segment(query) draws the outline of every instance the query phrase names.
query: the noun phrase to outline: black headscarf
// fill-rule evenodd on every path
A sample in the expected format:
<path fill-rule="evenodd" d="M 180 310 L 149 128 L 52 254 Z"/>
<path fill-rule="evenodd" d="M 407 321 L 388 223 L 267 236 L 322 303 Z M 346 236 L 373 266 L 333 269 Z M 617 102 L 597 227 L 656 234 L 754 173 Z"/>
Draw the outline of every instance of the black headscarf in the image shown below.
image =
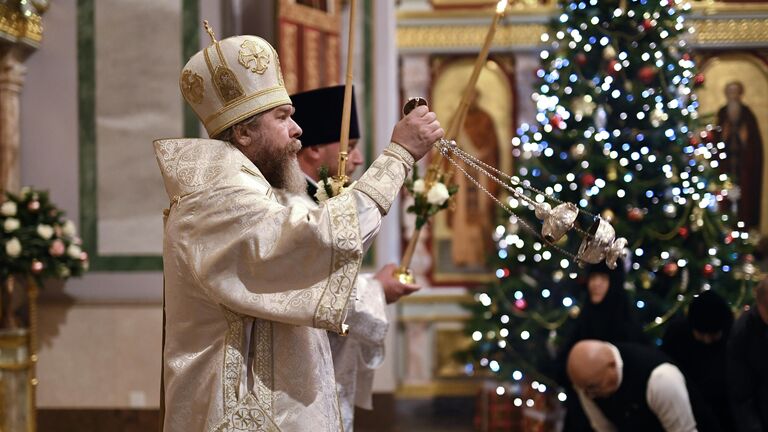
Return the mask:
<path fill-rule="evenodd" d="M 704 291 L 694 297 L 689 307 L 688 314 L 688 320 L 692 329 L 705 333 L 716 333 L 721 331 L 727 334 L 733 322 L 733 315 L 726 301 L 719 295 L 713 291 Z"/>
<path fill-rule="evenodd" d="M 600 303 L 595 304 L 590 301 L 588 295 L 577 324 L 576 336 L 578 340 L 589 339 L 597 339 L 613 343 L 626 342 L 646 342 L 647 340 L 634 316 L 627 293 L 624 288 L 625 274 L 623 265 L 620 261 L 615 269 L 609 269 L 605 263 L 591 265 L 587 270 L 584 289 L 587 293 L 589 278 L 594 274 L 606 274 L 609 278 L 609 287 L 605 296 Z"/>

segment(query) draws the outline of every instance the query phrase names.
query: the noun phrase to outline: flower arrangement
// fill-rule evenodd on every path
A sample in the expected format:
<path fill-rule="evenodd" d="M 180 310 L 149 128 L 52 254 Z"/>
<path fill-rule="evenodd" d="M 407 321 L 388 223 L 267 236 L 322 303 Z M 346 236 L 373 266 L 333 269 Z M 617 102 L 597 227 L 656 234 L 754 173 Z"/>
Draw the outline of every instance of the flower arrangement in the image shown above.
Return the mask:
<path fill-rule="evenodd" d="M 405 210 L 416 215 L 416 229 L 420 229 L 425 225 L 429 218 L 441 210 L 449 207 L 450 203 L 450 199 L 458 190 L 458 185 L 445 186 L 445 177 L 442 173 L 433 184 L 428 185 L 424 179 L 419 177 L 418 165 L 414 165 L 412 172 L 412 177 L 405 181 L 405 186 L 414 198 L 414 203 Z"/>
<path fill-rule="evenodd" d="M 66 279 L 71 276 L 80 276 L 89 268 L 88 254 L 81 249 L 81 241 L 77 234 L 74 223 L 64 217 L 64 212 L 51 203 L 47 192 L 24 187 L 19 194 L 6 193 L 6 200 L 0 204 L 0 278 L 4 279 L 14 275 L 32 276 L 40 286 L 45 278 Z"/>
<path fill-rule="evenodd" d="M 329 175 L 328 168 L 322 165 L 319 170 L 319 176 L 318 187 L 315 196 L 318 202 L 323 202 L 335 196 L 331 182 L 331 179 Z M 341 188 L 339 193 L 343 193 L 353 187 L 356 182 L 352 182 L 341 187 Z"/>

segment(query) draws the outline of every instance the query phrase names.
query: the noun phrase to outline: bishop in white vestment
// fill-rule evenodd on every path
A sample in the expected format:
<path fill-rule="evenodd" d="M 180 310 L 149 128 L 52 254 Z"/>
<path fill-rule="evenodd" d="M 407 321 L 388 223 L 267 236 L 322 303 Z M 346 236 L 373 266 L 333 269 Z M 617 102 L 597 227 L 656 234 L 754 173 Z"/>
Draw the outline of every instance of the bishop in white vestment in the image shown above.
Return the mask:
<path fill-rule="evenodd" d="M 155 151 L 171 204 L 166 216 L 164 237 L 165 317 L 163 361 L 164 431 L 342 431 L 327 331 L 346 332 L 345 319 L 365 246 L 370 243 L 415 159 L 423 156 L 442 133 L 432 113 L 419 112 L 400 122 L 393 133 L 393 142 L 349 192 L 329 200 L 321 208 L 309 209 L 304 206 L 284 206 L 277 201 L 268 177 L 269 163 L 257 167 L 258 151 L 287 151 L 291 145 L 257 140 L 261 133 L 281 133 L 294 139 L 302 132 L 290 118 L 290 101 L 285 90 L 276 52 L 265 40 L 252 36 L 238 36 L 215 42 L 191 58 L 181 73 L 181 92 L 213 138 L 239 126 L 236 140 L 196 139 L 168 139 L 155 141 Z M 248 121 L 261 113 L 265 117 L 266 131 L 251 127 Z"/>

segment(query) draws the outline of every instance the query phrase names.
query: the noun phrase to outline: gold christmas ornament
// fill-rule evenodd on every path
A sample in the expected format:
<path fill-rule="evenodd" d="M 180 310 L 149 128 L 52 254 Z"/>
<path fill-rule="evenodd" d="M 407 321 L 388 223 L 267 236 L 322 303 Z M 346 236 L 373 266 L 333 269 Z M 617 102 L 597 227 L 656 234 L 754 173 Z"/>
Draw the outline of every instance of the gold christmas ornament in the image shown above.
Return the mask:
<path fill-rule="evenodd" d="M 580 314 L 581 310 L 579 306 L 577 305 L 575 305 L 569 309 L 569 314 L 571 318 L 576 319 Z"/>
<path fill-rule="evenodd" d="M 616 51 L 614 47 L 613 46 L 609 44 L 604 48 L 603 53 L 603 59 L 608 60 L 614 59 L 616 55 Z"/>
<path fill-rule="evenodd" d="M 610 209 L 606 209 L 602 212 L 601 213 L 601 217 L 607 221 L 612 222 L 615 216 L 615 213 Z"/>
<path fill-rule="evenodd" d="M 647 272 L 641 272 L 640 277 L 641 287 L 644 289 L 650 289 L 652 280 L 650 274 Z"/>
<path fill-rule="evenodd" d="M 582 143 L 577 143 L 571 147 L 570 152 L 572 158 L 579 160 L 583 158 L 584 157 L 586 152 L 586 148 L 584 144 Z"/>

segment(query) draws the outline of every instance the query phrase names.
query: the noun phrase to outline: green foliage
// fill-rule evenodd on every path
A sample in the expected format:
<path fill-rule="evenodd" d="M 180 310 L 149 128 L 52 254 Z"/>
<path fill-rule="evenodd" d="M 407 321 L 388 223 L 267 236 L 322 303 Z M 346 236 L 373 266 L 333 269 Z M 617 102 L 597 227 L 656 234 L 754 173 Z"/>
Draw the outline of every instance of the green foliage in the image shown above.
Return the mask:
<path fill-rule="evenodd" d="M 27 188 L 23 188 L 20 194 L 6 193 L 6 199 L 0 207 L 0 277 L 5 278 L 11 275 L 30 275 L 42 286 L 43 279 L 66 279 L 71 276 L 80 276 L 88 269 L 88 255 L 81 248 L 81 241 L 71 220 L 66 219 L 63 212 L 50 202 L 48 192 Z"/>

